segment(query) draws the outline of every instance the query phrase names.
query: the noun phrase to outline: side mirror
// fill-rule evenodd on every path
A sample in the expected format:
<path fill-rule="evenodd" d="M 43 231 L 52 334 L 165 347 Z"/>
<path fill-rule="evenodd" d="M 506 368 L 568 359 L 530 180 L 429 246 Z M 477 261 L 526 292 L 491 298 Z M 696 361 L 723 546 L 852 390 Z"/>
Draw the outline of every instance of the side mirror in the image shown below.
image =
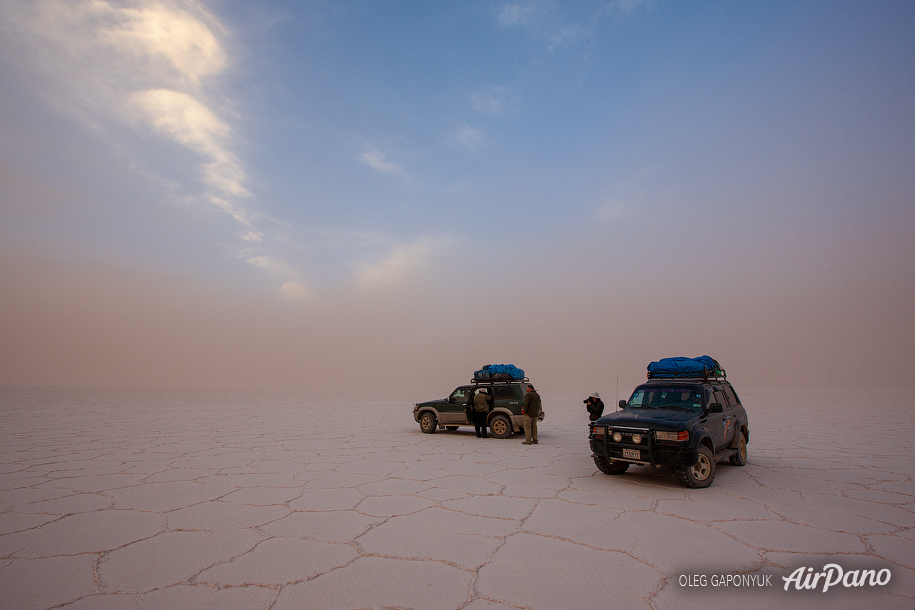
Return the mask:
<path fill-rule="evenodd" d="M 626 407 L 628 403 L 627 402 L 626 400 L 620 400 L 618 404 L 621 409 Z"/>
<path fill-rule="evenodd" d="M 710 404 L 708 410 L 709 413 L 719 413 L 723 412 L 723 408 L 721 404 L 721 403 L 716 402 Z"/>

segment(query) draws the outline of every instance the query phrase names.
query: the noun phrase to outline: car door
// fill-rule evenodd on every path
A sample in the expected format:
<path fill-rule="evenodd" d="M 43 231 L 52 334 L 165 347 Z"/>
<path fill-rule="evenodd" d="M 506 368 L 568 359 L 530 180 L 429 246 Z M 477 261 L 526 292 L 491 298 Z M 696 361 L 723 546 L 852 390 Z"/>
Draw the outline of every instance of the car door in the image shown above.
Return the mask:
<path fill-rule="evenodd" d="M 728 402 L 728 406 L 725 410 L 729 417 L 728 422 L 730 427 L 729 438 L 729 443 L 733 442 L 736 434 L 744 420 L 744 411 L 736 394 L 729 385 L 723 385 L 722 388 L 723 393 Z"/>
<path fill-rule="evenodd" d="M 733 410 L 729 408 L 729 404 L 719 386 L 712 386 L 709 393 L 708 404 L 719 403 L 722 407 L 722 411 L 717 413 L 709 412 L 707 418 L 709 431 L 712 437 L 714 446 L 716 453 L 728 445 L 733 438 L 733 429 L 734 419 Z"/>
<path fill-rule="evenodd" d="M 443 406 L 442 410 L 440 413 L 441 423 L 445 425 L 468 425 L 470 422 L 468 418 L 468 408 L 473 396 L 473 388 L 468 386 L 463 386 L 456 389 L 449 397 L 447 404 Z"/>

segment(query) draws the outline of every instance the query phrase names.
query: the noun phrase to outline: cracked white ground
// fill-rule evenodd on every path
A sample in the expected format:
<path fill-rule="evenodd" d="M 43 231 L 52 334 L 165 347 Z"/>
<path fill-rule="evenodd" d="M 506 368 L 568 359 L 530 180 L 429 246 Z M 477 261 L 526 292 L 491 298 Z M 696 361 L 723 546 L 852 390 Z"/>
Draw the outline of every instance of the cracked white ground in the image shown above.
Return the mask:
<path fill-rule="evenodd" d="M 0 392 L 0 609 L 137 609 L 352 609 L 363 608 L 503 610 L 510 608 L 553 610 L 562 608 L 667 609 L 699 607 L 870 608 L 913 610 L 915 597 L 915 406 L 904 392 L 740 393 L 750 416 L 749 464 L 741 469 L 722 462 L 710 489 L 688 491 L 668 470 L 633 467 L 626 475 L 610 477 L 598 472 L 591 459 L 582 396 L 543 396 L 546 418 L 539 427 L 540 445 L 524 447 L 518 434 L 506 440 L 475 438 L 472 427 L 425 436 L 411 417 L 412 402 L 429 396 L 375 397 L 243 392 L 5 389 Z M 849 569 L 890 569 L 893 578 L 885 586 L 785 592 L 782 578 L 803 565 L 818 571 L 831 562 Z M 772 588 L 684 587 L 682 575 L 771 574 Z"/>

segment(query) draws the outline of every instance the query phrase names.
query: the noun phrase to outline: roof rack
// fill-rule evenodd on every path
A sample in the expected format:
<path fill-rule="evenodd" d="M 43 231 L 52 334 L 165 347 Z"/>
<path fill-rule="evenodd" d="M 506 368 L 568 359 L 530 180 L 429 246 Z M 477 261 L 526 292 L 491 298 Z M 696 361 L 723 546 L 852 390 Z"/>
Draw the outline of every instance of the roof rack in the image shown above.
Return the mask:
<path fill-rule="evenodd" d="M 520 379 L 485 379 L 481 380 L 473 379 L 471 381 L 472 384 L 477 385 L 510 384 L 511 383 L 529 383 L 529 378 L 525 376 L 524 378 Z"/>
<path fill-rule="evenodd" d="M 696 372 L 662 373 L 656 373 L 648 372 L 648 379 L 701 379 L 707 381 L 711 381 L 715 380 L 722 381 L 727 381 L 726 371 L 722 368 L 712 370 L 706 370 L 701 373 Z"/>

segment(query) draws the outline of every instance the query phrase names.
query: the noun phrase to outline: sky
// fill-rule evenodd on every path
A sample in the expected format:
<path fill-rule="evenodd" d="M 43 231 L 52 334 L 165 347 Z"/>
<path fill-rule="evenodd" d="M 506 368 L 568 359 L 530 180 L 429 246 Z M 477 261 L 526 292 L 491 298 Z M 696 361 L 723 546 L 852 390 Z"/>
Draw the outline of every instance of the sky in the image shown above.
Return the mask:
<path fill-rule="evenodd" d="M 740 2 L 653 0 L 487 2 L 6 0 L 0 4 L 0 385 L 263 387 L 416 389 L 443 395 L 487 363 L 513 363 L 524 370 L 541 391 L 629 393 L 652 360 L 709 354 L 720 362 L 737 388 L 915 386 L 911 354 L 915 326 L 915 2 Z"/>

